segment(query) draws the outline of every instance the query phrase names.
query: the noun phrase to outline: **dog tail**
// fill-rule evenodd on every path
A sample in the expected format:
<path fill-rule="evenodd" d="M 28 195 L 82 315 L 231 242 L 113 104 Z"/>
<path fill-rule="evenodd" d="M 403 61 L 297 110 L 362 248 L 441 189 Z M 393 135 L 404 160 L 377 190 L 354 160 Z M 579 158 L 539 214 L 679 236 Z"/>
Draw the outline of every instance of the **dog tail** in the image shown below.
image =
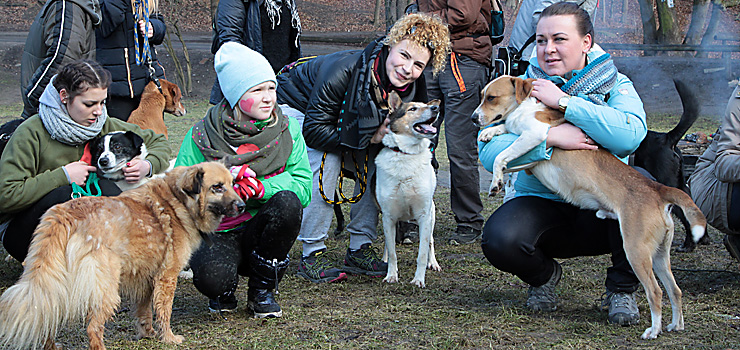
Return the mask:
<path fill-rule="evenodd" d="M 672 130 L 667 133 L 667 139 L 670 145 L 675 146 L 678 142 L 693 124 L 698 117 L 700 112 L 700 105 L 695 95 L 688 86 L 687 84 L 680 80 L 674 79 L 674 83 L 682 104 L 683 109 L 683 113 L 679 122 Z"/>
<path fill-rule="evenodd" d="M 704 235 L 706 231 L 706 227 L 707 223 L 705 217 L 701 211 L 686 192 L 672 187 L 661 185 L 660 192 L 662 198 L 667 202 L 674 205 L 679 206 L 682 210 L 686 218 L 690 224 L 692 238 L 694 242 L 698 242 Z M 666 207 L 666 211 L 668 216 L 670 217 L 671 213 L 670 207 Z"/>
<path fill-rule="evenodd" d="M 76 229 L 74 218 L 55 214 L 57 207 L 53 207 L 45 214 L 36 230 L 26 258 L 24 262 L 24 270 L 18 282 L 6 290 L 0 297 L 0 348 L 9 347 L 15 349 L 34 349 L 43 347 L 46 341 L 53 341 L 60 326 L 70 319 L 81 318 L 88 308 L 89 303 L 80 303 L 79 299 L 88 299 L 83 296 L 89 295 L 94 288 L 94 278 L 90 277 L 79 285 L 72 285 L 86 279 L 73 276 L 76 272 L 68 270 L 69 262 L 79 259 L 79 254 L 69 252 L 76 240 L 82 241 L 81 235 L 71 235 Z"/>

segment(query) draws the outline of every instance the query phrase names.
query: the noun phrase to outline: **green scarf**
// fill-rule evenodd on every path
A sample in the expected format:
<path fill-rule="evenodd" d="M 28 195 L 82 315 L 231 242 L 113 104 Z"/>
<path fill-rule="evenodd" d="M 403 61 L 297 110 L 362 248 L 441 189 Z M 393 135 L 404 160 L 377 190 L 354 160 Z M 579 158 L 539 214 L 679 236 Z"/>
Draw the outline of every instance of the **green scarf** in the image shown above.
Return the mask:
<path fill-rule="evenodd" d="M 232 110 L 227 101 L 223 101 L 217 105 L 210 108 L 204 118 L 193 127 L 192 136 L 195 143 L 207 160 L 223 160 L 227 167 L 246 164 L 260 176 L 271 175 L 284 167 L 292 151 L 293 141 L 288 128 L 289 120 L 282 113 L 279 107 L 275 107 L 274 115 L 278 119 L 274 122 L 270 121 L 267 126 L 263 122 L 238 121 L 234 119 Z"/>

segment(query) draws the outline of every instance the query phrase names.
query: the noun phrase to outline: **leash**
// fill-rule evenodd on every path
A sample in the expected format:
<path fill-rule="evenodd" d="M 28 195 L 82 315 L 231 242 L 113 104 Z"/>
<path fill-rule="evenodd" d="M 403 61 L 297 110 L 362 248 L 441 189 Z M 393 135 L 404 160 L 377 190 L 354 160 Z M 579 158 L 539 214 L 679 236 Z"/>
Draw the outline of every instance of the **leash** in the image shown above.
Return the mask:
<path fill-rule="evenodd" d="M 155 70 L 152 64 L 152 49 L 146 32 L 141 33 L 142 39 L 142 47 L 140 47 L 139 40 L 138 25 L 139 21 L 144 21 L 145 25 L 144 27 L 147 32 L 150 25 L 150 12 L 149 14 L 150 5 L 149 0 L 132 0 L 132 5 L 134 13 L 135 27 L 134 33 L 135 51 L 135 57 L 137 65 L 146 65 L 148 70 L 148 76 L 151 81 L 154 81 L 160 93 L 164 94 L 159 80 L 155 74 Z"/>
<path fill-rule="evenodd" d="M 92 172 L 93 173 L 89 173 L 85 186 L 85 188 L 83 188 L 74 182 L 71 184 L 72 188 L 71 198 L 74 199 L 79 198 L 85 196 L 91 196 L 98 197 L 102 195 L 102 191 L 99 185 L 99 179 L 96 173 Z M 93 194 L 91 190 L 91 185 L 96 190 L 97 194 Z"/>
<path fill-rule="evenodd" d="M 341 169 L 344 169 L 344 158 L 345 152 L 341 153 L 340 173 L 338 179 L 339 184 L 338 187 L 341 200 L 331 200 L 325 195 L 323 187 L 323 175 L 326 156 L 327 152 L 323 153 L 319 173 L 319 185 L 320 193 L 324 201 L 328 204 L 335 205 L 333 204 L 354 203 L 358 202 L 366 191 L 367 179 L 367 171 L 368 173 L 367 165 L 369 157 L 368 151 L 366 149 L 364 166 L 361 170 L 360 167 L 356 160 L 355 152 L 352 152 L 352 158 L 360 187 L 360 192 L 355 196 L 350 198 L 346 198 L 343 193 L 343 179 L 345 178 Z"/>

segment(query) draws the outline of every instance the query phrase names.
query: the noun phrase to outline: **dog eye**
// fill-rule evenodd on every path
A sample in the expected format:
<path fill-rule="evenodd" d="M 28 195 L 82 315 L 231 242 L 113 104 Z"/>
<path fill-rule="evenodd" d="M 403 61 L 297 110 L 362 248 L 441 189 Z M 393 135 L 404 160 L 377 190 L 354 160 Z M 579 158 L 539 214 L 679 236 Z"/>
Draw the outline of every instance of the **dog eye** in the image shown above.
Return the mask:
<path fill-rule="evenodd" d="M 489 102 L 492 102 L 495 98 L 495 96 L 487 96 L 487 99 L 485 99 Z"/>
<path fill-rule="evenodd" d="M 414 106 L 412 107 L 410 107 L 407 111 L 411 112 L 419 110 L 418 109 L 418 108 Z"/>
<path fill-rule="evenodd" d="M 212 191 L 215 193 L 224 193 L 226 190 L 223 184 L 217 184 L 212 186 Z"/>
<path fill-rule="evenodd" d="M 114 151 L 118 151 L 121 150 L 121 145 L 117 144 L 114 144 L 116 145 L 112 145 L 114 146 L 112 147 Z"/>

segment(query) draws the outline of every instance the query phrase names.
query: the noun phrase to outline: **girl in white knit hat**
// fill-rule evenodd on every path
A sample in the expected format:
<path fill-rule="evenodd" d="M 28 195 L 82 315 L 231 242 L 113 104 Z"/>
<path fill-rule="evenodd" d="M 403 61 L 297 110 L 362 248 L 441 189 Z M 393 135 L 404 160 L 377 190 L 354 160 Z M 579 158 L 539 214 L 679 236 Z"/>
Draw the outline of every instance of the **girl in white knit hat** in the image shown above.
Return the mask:
<path fill-rule="evenodd" d="M 302 216 L 302 209 L 310 202 L 312 176 L 300 127 L 295 119 L 284 116 L 276 103 L 276 77 L 268 61 L 260 54 L 241 44 L 230 42 L 222 45 L 215 56 L 214 66 L 225 98 L 207 111 L 206 116 L 187 133 L 179 151 L 176 166 L 196 164 L 205 161 L 220 160 L 230 167 L 235 178 L 234 187 L 247 204 L 247 210 L 242 216 L 224 219 L 216 233 L 209 236 L 211 242 L 205 243 L 194 254 L 190 261 L 194 284 L 199 291 L 209 297 L 209 309 L 213 312 L 235 312 L 238 299 L 236 293 L 239 275 L 248 277 L 248 307 L 256 317 L 279 317 L 283 314 L 274 294 L 288 265 L 288 253 L 298 234 Z"/>

